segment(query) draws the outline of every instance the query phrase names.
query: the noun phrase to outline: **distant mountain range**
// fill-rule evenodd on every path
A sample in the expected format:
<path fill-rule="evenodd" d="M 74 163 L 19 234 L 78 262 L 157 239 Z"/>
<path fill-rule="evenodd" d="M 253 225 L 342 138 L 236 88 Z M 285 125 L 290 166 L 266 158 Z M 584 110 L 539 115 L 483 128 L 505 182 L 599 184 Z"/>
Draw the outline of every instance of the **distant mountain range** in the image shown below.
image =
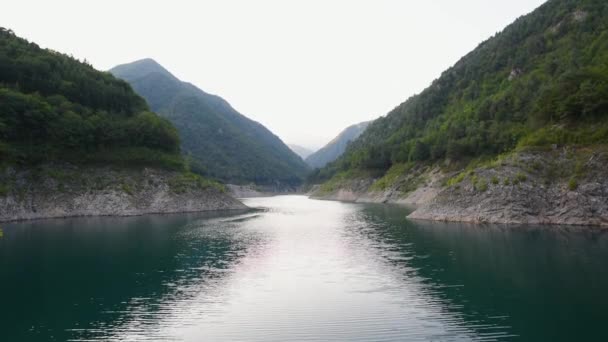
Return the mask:
<path fill-rule="evenodd" d="M 359 137 L 365 130 L 371 121 L 360 123 L 350 126 L 343 131 L 335 138 L 322 148 L 305 159 L 308 165 L 314 168 L 321 168 L 340 157 L 344 152 L 349 143 Z"/>
<path fill-rule="evenodd" d="M 309 170 L 307 166 L 296 154 L 268 129 L 259 123 L 249 119 L 232 108 L 228 102 L 217 96 L 209 94 L 191 84 L 179 80 L 163 67 L 152 59 L 144 59 L 131 63 L 117 66 L 109 71 L 114 75 L 128 82 L 138 94 L 145 98 L 152 110 L 171 121 L 179 131 L 182 152 L 189 157 L 191 169 L 198 173 L 230 183 L 283 184 L 298 185 Z"/>
<path fill-rule="evenodd" d="M 288 144 L 288 147 L 297 154 L 304 160 L 305 159 L 315 151 L 299 145 L 292 144 Z"/>

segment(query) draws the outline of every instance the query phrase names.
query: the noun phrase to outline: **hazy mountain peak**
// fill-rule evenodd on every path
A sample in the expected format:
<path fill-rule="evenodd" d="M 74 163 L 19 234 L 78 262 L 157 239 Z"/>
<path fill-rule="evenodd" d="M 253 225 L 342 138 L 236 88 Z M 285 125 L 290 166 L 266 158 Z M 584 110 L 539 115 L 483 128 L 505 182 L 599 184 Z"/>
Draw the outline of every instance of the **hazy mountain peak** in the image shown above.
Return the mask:
<path fill-rule="evenodd" d="M 307 164 L 314 168 L 321 168 L 340 157 L 344 152 L 350 142 L 358 138 L 372 121 L 367 121 L 352 125 L 343 130 L 340 134 L 329 142 L 329 143 L 319 150 L 306 158 Z"/>
<path fill-rule="evenodd" d="M 177 78 L 155 60 L 151 58 L 145 58 L 133 62 L 119 65 L 111 69 L 110 72 L 115 75 L 121 78 L 126 79 L 132 80 L 136 78 L 142 78 L 155 73 L 164 75 L 173 79 L 177 81 Z"/>
<path fill-rule="evenodd" d="M 313 153 L 314 151 L 310 149 L 299 145 L 293 144 L 288 144 L 288 147 L 297 154 L 303 159 L 305 159 Z"/>
<path fill-rule="evenodd" d="M 131 63 L 120 65 L 110 70 L 112 74 L 127 81 L 138 94 L 145 98 L 152 110 L 169 119 L 179 131 L 182 151 L 190 157 L 192 169 L 197 172 L 226 182 L 266 184 L 287 184 L 294 185 L 300 183 L 308 169 L 307 165 L 275 135 L 261 124 L 246 117 L 238 112 L 219 96 L 208 94 L 194 85 L 180 80 L 155 61 L 151 59 L 143 59 Z"/>

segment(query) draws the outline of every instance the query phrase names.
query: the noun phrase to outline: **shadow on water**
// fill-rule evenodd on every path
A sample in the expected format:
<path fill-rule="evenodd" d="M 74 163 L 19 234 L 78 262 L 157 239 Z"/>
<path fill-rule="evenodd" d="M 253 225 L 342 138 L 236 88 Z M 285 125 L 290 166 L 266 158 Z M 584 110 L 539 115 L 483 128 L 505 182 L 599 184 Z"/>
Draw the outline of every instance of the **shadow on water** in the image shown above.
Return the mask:
<path fill-rule="evenodd" d="M 154 329 L 154 320 L 145 320 L 146 316 L 153 317 L 155 312 L 162 309 L 161 304 L 168 301 L 183 301 L 196 294 L 187 290 L 203 281 L 207 284 L 220 283 L 226 269 L 239 260 L 251 248 L 264 242 L 262 237 L 238 230 L 231 220 L 241 220 L 256 217 L 249 213 L 159 215 L 121 218 L 102 217 L 36 221 L 4 225 L 4 237 L 0 241 L 0 279 L 9 281 L 0 281 L 2 341 L 31 341 L 104 340 L 137 314 L 140 329 Z M 221 232 L 214 224 L 221 220 Z"/>
<path fill-rule="evenodd" d="M 507 338 L 519 341 L 605 341 L 608 334 L 603 326 L 608 306 L 608 274 L 606 264 L 608 257 L 608 231 L 577 227 L 477 225 L 404 220 L 406 213 L 402 208 L 390 206 L 367 206 L 360 213 L 371 228 L 364 232 L 368 238 L 381 241 L 386 249 L 399 250 L 402 258 L 387 257 L 389 263 L 407 265 L 408 276 L 416 275 L 429 287 L 433 296 L 438 296 L 446 304 L 442 306 L 467 321 L 482 334 L 492 325 L 508 331 Z"/>

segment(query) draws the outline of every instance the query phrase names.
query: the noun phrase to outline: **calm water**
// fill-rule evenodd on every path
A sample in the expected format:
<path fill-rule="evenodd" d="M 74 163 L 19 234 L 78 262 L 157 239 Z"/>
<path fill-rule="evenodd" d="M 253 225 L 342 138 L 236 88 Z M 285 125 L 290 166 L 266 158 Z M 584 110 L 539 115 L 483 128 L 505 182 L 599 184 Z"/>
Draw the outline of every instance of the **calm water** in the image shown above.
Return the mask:
<path fill-rule="evenodd" d="M 189 215 L 53 220 L 4 225 L 0 246 L 0 341 L 431 341 L 608 341 L 605 323 L 608 316 L 608 234 L 603 232 L 560 228 L 500 227 L 410 222 L 405 219 L 406 209 L 388 206 L 374 206 L 314 201 L 299 196 L 247 200 L 247 204 L 264 210 L 223 216 Z"/>

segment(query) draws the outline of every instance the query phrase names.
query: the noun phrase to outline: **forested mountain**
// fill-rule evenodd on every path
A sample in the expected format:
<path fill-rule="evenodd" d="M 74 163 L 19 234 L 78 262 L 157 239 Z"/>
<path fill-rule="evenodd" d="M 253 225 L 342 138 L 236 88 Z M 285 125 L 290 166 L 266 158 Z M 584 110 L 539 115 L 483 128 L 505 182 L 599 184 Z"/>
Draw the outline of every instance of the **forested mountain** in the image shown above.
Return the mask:
<path fill-rule="evenodd" d="M 11 30 L 0 28 L 0 163 L 30 164 L 56 161 L 85 162 L 108 162 L 134 164 L 157 164 L 174 168 L 184 167 L 179 152 L 179 140 L 177 132 L 170 122 L 151 112 L 143 99 L 135 93 L 127 83 L 107 73 L 98 71 L 88 64 L 54 51 L 45 49 L 16 36 Z"/>
<path fill-rule="evenodd" d="M 191 168 L 196 172 L 232 183 L 245 183 L 268 184 L 281 183 L 294 185 L 299 184 L 308 171 L 307 165 L 276 136 L 262 125 L 245 117 L 236 111 L 222 98 L 204 92 L 191 84 L 179 80 L 157 63 L 149 58 L 115 67 L 110 72 L 130 83 L 136 91 L 146 99 L 153 110 L 171 121 L 178 129 L 182 142 L 182 151 L 190 157 Z"/>
<path fill-rule="evenodd" d="M 426 163 L 464 161 L 492 156 L 530 146 L 544 146 L 571 144 L 584 145 L 608 143 L 608 0 L 549 0 L 532 13 L 516 20 L 513 24 L 480 45 L 444 73 L 420 94 L 412 97 L 383 117 L 373 122 L 363 135 L 349 147 L 343 157 L 316 174 L 315 181 L 322 181 L 342 172 L 364 172 L 381 175 L 394 165 L 410 162 Z"/>
<path fill-rule="evenodd" d="M 308 165 L 314 168 L 321 168 L 340 157 L 346 149 L 349 143 L 357 139 L 365 130 L 371 122 L 363 122 L 361 123 L 350 126 L 344 130 L 335 138 L 322 148 L 305 159 Z"/>

